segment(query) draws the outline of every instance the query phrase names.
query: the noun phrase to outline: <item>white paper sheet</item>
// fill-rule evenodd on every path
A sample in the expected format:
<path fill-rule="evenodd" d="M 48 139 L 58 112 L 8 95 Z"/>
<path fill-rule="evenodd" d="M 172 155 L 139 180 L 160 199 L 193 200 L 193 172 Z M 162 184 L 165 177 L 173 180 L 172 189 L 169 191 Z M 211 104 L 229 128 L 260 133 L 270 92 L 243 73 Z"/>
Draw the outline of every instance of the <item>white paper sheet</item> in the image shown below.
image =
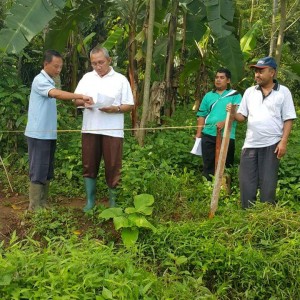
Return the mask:
<path fill-rule="evenodd" d="M 97 98 L 97 102 L 94 104 L 96 108 L 99 108 L 108 107 L 112 105 L 113 105 L 115 98 L 114 98 L 101 94 L 98 93 Z"/>
<path fill-rule="evenodd" d="M 108 107 L 112 105 L 113 104 L 115 99 L 111 97 L 105 96 L 107 95 L 99 94 L 98 92 L 97 97 L 97 102 L 92 105 L 86 106 L 88 107 L 82 106 L 77 106 L 77 108 L 85 109 L 86 108 L 90 109 L 92 108 L 97 109 L 105 107 Z"/>
<path fill-rule="evenodd" d="M 201 138 L 196 138 L 194 145 L 190 153 L 194 154 L 195 155 L 202 156 L 201 140 Z"/>

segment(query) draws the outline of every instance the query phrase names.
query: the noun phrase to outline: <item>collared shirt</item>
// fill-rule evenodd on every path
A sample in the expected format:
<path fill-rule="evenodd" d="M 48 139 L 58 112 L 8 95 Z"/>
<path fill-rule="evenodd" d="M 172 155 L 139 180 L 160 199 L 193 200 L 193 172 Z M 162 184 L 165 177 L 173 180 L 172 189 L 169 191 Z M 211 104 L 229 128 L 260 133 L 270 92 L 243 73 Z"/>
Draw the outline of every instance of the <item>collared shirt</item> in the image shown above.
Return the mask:
<path fill-rule="evenodd" d="M 56 99 L 48 96 L 50 90 L 55 89 L 55 84 L 52 78 L 43 70 L 34 78 L 32 85 L 29 101 L 28 119 L 26 128 L 25 132 L 25 136 L 33 138 L 51 140 L 57 139 L 57 116 Z"/>
<path fill-rule="evenodd" d="M 216 124 L 226 120 L 227 113 L 226 108 L 227 104 L 231 103 L 235 105 L 239 104 L 242 98 L 240 94 L 231 89 L 227 89 L 221 94 L 217 93 L 215 90 L 207 93 L 204 97 L 202 101 L 198 112 L 197 113 L 197 117 L 205 117 L 205 126 L 202 131 L 202 133 L 207 134 L 213 136 L 217 136 L 217 129 Z M 234 121 L 231 129 L 230 136 L 231 140 L 235 138 L 236 126 L 237 122 Z"/>
<path fill-rule="evenodd" d="M 267 147 L 275 144 L 281 140 L 284 122 L 288 120 L 297 118 L 291 93 L 288 88 L 275 81 L 275 84 L 270 94 L 264 97 L 261 89 L 258 85 L 248 88 L 245 92 L 239 108 L 237 112 L 248 118 L 246 136 L 243 148 L 256 148 Z"/>
<path fill-rule="evenodd" d="M 80 81 L 74 93 L 78 93 L 93 97 L 94 103 L 106 102 L 106 106 L 118 106 L 123 104 L 134 105 L 132 92 L 128 81 L 126 77 L 111 68 L 107 75 L 100 77 L 95 70 L 91 72 L 86 73 Z M 124 137 L 124 113 L 108 113 L 100 111 L 97 107 L 90 109 L 85 109 L 83 113 L 83 117 L 82 132 L 87 133 L 99 134 L 116 137 Z"/>

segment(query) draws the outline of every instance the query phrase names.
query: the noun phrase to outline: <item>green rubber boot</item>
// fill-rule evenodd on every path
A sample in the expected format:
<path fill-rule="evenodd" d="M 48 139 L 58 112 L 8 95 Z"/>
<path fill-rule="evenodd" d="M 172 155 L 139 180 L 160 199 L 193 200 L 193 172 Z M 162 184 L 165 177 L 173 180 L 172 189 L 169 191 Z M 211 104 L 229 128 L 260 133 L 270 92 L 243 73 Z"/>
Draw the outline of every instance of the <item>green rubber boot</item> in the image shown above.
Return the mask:
<path fill-rule="evenodd" d="M 41 200 L 44 187 L 42 184 L 38 184 L 30 182 L 29 191 L 29 201 L 30 201 L 29 205 L 28 210 L 33 211 L 38 210 L 40 207 L 41 209 Z"/>
<path fill-rule="evenodd" d="M 109 207 L 116 207 L 117 190 L 116 188 L 115 188 L 109 188 Z"/>
<path fill-rule="evenodd" d="M 83 209 L 84 212 L 86 212 L 92 209 L 95 205 L 96 184 L 96 178 L 94 178 L 84 177 L 84 181 L 86 190 L 87 200 L 85 207 Z"/>
<path fill-rule="evenodd" d="M 41 199 L 41 207 L 48 209 L 49 207 L 48 201 L 49 189 L 50 182 L 48 179 L 45 184 L 44 186 L 43 184 L 43 189 Z"/>

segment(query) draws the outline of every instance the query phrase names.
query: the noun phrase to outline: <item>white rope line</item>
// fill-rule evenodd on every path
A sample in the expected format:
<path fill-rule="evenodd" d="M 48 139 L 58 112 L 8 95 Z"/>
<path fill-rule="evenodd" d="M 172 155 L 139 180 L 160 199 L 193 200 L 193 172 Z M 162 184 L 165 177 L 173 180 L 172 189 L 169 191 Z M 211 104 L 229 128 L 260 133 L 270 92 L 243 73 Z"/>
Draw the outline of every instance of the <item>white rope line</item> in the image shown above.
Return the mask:
<path fill-rule="evenodd" d="M 155 127 L 135 128 L 126 128 L 118 129 L 114 128 L 96 129 L 64 129 L 52 130 L 44 131 L 46 130 L 40 131 L 36 130 L 32 131 L 26 131 L 29 132 L 80 132 L 95 131 L 131 131 L 152 130 L 160 130 L 181 129 L 190 129 L 208 127 L 214 127 L 217 125 L 208 125 L 202 126 L 195 125 L 191 126 L 171 126 L 167 127 L 163 126 L 159 127 Z M 24 128 L 23 130 L 0 130 L 0 133 L 23 133 L 25 132 Z"/>

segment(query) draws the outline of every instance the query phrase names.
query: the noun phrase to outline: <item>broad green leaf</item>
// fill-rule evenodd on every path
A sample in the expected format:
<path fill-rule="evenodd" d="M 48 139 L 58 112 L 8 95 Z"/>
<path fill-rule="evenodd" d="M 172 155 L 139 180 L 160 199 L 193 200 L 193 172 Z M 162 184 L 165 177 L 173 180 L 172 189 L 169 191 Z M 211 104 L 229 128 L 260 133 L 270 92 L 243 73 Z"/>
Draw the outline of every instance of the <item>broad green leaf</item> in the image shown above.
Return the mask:
<path fill-rule="evenodd" d="M 154 202 L 154 197 L 152 195 L 148 194 L 141 194 L 134 197 L 134 205 L 137 210 L 139 210 L 144 207 L 149 206 L 151 206 Z"/>
<path fill-rule="evenodd" d="M 240 47 L 239 41 L 232 35 L 228 36 L 229 37 L 219 39 L 216 41 L 220 54 L 220 56 L 223 62 L 224 66 L 231 70 L 232 76 L 232 83 L 236 83 L 237 82 L 243 78 L 243 73 L 244 69 L 243 64 L 243 60 L 242 53 Z"/>
<path fill-rule="evenodd" d="M 104 298 L 105 299 L 113 299 L 113 296 L 112 292 L 108 289 L 104 287 L 103 288 L 102 295 Z"/>
<path fill-rule="evenodd" d="M 126 247 L 129 248 L 135 245 L 136 242 L 138 238 L 139 232 L 137 228 L 123 228 L 121 235 L 122 239 L 123 242 Z"/>
<path fill-rule="evenodd" d="M 0 277 L 0 286 L 10 285 L 10 284 L 12 280 L 12 276 L 13 278 L 12 274 L 5 274 L 1 276 Z"/>
<path fill-rule="evenodd" d="M 178 256 L 180 257 L 176 257 L 175 260 L 176 265 L 180 265 L 185 264 L 188 260 L 186 256 Z"/>
<path fill-rule="evenodd" d="M 294 63 L 290 65 L 292 66 L 291 67 L 294 72 L 299 76 L 300 76 L 300 63 Z"/>
<path fill-rule="evenodd" d="M 235 11 L 234 2 L 233 0 L 224 0 L 220 1 L 220 12 L 222 17 L 228 21 L 232 23 L 233 21 Z"/>
<path fill-rule="evenodd" d="M 115 46 L 122 37 L 124 33 L 124 29 L 119 27 L 115 29 L 109 37 L 108 35 L 108 37 L 104 43 L 101 45 L 109 50 L 110 50 Z"/>
<path fill-rule="evenodd" d="M 11 8 L 11 13 L 5 20 L 5 27 L 0 32 L 0 50 L 9 53 L 19 53 L 31 40 L 35 35 L 42 31 L 49 22 L 52 19 L 56 16 L 56 12 L 64 7 L 65 3 L 65 0 L 54 0 L 50 1 L 34 0 L 23 0 L 21 1 L 17 1 Z"/>
<path fill-rule="evenodd" d="M 145 207 L 143 206 L 138 209 L 131 207 L 125 209 L 125 213 L 128 214 L 140 213 L 144 215 L 151 215 L 153 211 L 154 208 L 152 207 Z"/>
<path fill-rule="evenodd" d="M 100 213 L 99 217 L 104 219 L 107 220 L 111 218 L 118 217 L 118 216 L 122 216 L 123 214 L 123 212 L 121 208 L 109 208 L 107 209 L 106 209 Z"/>
<path fill-rule="evenodd" d="M 250 57 L 252 54 L 253 49 L 256 47 L 257 36 L 259 35 L 259 26 L 261 25 L 261 21 L 258 21 L 258 22 L 254 24 L 250 30 L 241 38 L 240 43 L 241 50 L 243 53 L 246 59 Z"/>
<path fill-rule="evenodd" d="M 130 226 L 129 222 L 127 218 L 123 216 L 118 216 L 113 218 L 114 225 L 116 230 L 119 230 L 120 228 L 129 227 L 130 227 Z"/>
<path fill-rule="evenodd" d="M 156 232 L 156 228 L 144 217 L 146 216 L 136 215 L 130 215 L 129 214 L 128 219 L 138 227 L 141 228 L 146 228 L 150 229 L 155 232 Z"/>
<path fill-rule="evenodd" d="M 202 39 L 202 38 L 205 34 L 207 30 L 207 25 L 206 27 L 205 23 L 203 19 L 203 16 L 195 15 L 188 14 L 187 17 L 186 23 L 187 23 L 186 35 L 187 41 L 189 41 L 190 44 L 195 42 L 193 41 L 196 40 L 198 41 Z"/>

